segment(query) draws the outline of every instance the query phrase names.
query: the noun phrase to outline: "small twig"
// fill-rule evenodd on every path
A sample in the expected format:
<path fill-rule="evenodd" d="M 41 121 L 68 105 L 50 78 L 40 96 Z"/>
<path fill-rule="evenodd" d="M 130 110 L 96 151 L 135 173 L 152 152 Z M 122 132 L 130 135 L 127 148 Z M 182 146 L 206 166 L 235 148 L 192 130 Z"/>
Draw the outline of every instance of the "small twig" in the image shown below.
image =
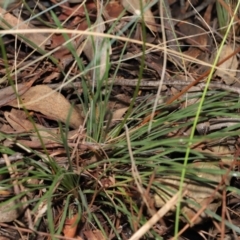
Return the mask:
<path fill-rule="evenodd" d="M 17 174 L 18 174 L 16 169 L 12 166 L 8 155 L 7 154 L 3 154 L 3 158 L 8 169 L 10 176 L 12 180 L 13 187 L 15 195 L 19 195 L 23 190 L 24 189 L 21 183 L 20 184 L 16 178 Z M 33 229 L 33 223 L 31 217 L 30 209 L 26 207 L 28 206 L 28 205 L 26 196 L 23 196 L 21 201 L 22 205 L 18 210 L 21 211 L 24 209 L 26 209 L 26 215 L 28 222 L 28 227 L 31 229 Z M 16 204 L 18 202 L 17 200 Z"/>
<path fill-rule="evenodd" d="M 198 12 L 198 13 L 208 6 L 209 5 L 214 3 L 216 1 L 214 0 L 206 0 L 208 1 L 203 1 L 202 4 L 197 7 L 191 11 L 188 12 L 183 15 L 181 15 L 177 17 L 177 21 L 173 23 L 175 24 L 174 25 L 178 24 L 179 21 L 184 20 L 196 15 L 196 12 Z"/>
<path fill-rule="evenodd" d="M 162 218 L 167 212 L 169 212 L 172 207 L 172 206 L 176 205 L 179 199 L 180 199 L 187 194 L 187 189 L 186 192 L 185 190 L 181 196 L 180 197 L 180 192 L 177 192 L 162 208 L 153 216 L 135 233 L 133 235 L 129 240 L 136 240 L 140 239 L 143 235 L 151 229 L 153 225 L 157 223 L 161 217 Z"/>
<path fill-rule="evenodd" d="M 19 188 L 18 181 L 16 179 L 16 172 L 14 168 L 11 164 L 11 163 L 7 154 L 3 154 L 3 158 L 5 161 L 5 163 L 8 169 L 9 174 L 11 178 L 13 185 L 14 192 L 16 195 L 20 194 L 20 190 Z"/>
<path fill-rule="evenodd" d="M 131 166 L 132 175 L 135 181 L 135 183 L 139 192 L 141 195 L 145 204 L 150 211 L 151 212 L 149 204 L 149 202 L 145 193 L 146 193 L 146 191 L 143 186 L 142 183 L 141 178 L 136 165 L 132 150 L 130 136 L 129 131 L 127 125 L 124 125 L 126 136 L 128 149 L 131 162 L 132 168 Z"/>
<path fill-rule="evenodd" d="M 118 78 L 120 79 L 108 79 L 108 81 L 103 83 L 106 85 L 109 85 L 114 84 L 112 85 L 126 86 L 130 86 L 134 87 L 137 85 L 138 79 L 122 79 Z M 225 84 L 215 83 L 210 83 L 209 87 L 211 88 L 223 90 L 240 94 L 240 88 L 239 88 L 235 86 L 230 86 Z M 165 85 L 174 86 L 188 86 L 188 85 L 193 83 L 192 81 L 174 80 L 163 80 L 163 84 Z M 142 79 L 140 83 L 140 87 L 143 88 L 158 88 L 159 84 L 159 81 L 154 81 L 152 80 Z M 82 84 L 79 82 L 75 82 L 73 83 L 69 83 L 61 87 L 63 88 L 61 89 L 82 88 Z M 49 84 L 48 86 L 52 88 L 52 89 L 56 89 L 60 87 L 62 84 L 60 83 L 58 84 Z M 203 88 L 207 85 L 204 83 L 199 83 L 195 85 L 201 87 L 199 88 Z M 90 85 L 92 85 L 92 82 L 90 82 Z"/>
<path fill-rule="evenodd" d="M 196 220 L 202 213 L 204 211 L 208 208 L 209 204 L 211 204 L 214 198 L 214 197 L 219 190 L 221 190 L 221 188 L 224 184 L 225 185 L 226 180 L 228 177 L 230 173 L 233 168 L 234 164 L 234 161 L 232 161 L 231 164 L 226 171 L 222 176 L 222 180 L 221 181 L 216 187 L 209 197 L 208 198 L 206 202 L 201 207 L 198 211 L 189 221 L 189 223 L 188 223 L 178 232 L 177 236 L 174 237 L 176 238 L 171 238 L 171 240 L 174 240 L 183 234 Z M 223 222 L 223 219 L 222 220 Z M 239 228 L 238 229 L 239 231 Z"/>
<path fill-rule="evenodd" d="M 8 156 L 8 159 L 10 163 L 13 162 L 23 159 L 23 155 L 20 153 L 18 153 L 12 156 Z M 2 165 L 6 163 L 5 159 L 4 158 L 0 158 L 0 165 Z"/>
<path fill-rule="evenodd" d="M 164 81 L 167 71 L 166 72 L 167 64 L 167 49 L 166 40 L 167 30 L 165 35 L 164 28 L 165 25 L 163 17 L 162 19 L 161 17 L 162 38 L 164 47 L 163 54 L 163 63 L 162 68 L 160 71 L 158 67 L 157 70 L 158 70 L 157 72 L 161 80 L 160 79 L 157 91 L 157 97 L 155 101 L 154 102 L 151 117 L 148 128 L 148 133 L 150 133 L 152 127 L 153 117 L 154 119 L 154 114 L 157 108 L 158 102 L 158 96 L 160 96 L 163 84 L 163 79 Z M 159 1 L 159 8 L 160 16 L 164 16 L 164 12 L 165 12 L 168 14 L 170 12 L 170 8 L 169 5 L 165 6 L 165 11 L 164 10 L 164 5 L 168 4 L 168 1 L 165 0 L 164 3 L 165 4 L 161 3 L 163 1 Z M 152 65 L 154 66 L 157 64 L 153 62 Z M 169 18 L 168 22 L 171 23 L 170 19 Z M 173 30 L 174 28 L 172 24 Z M 176 39 L 176 43 L 178 43 L 177 41 Z"/>
<path fill-rule="evenodd" d="M 229 127 L 237 125 L 237 123 L 235 122 L 223 122 L 225 123 L 220 123 L 212 125 L 209 126 L 209 131 L 213 131 L 218 130 L 220 129 Z"/>
<path fill-rule="evenodd" d="M 180 48 L 179 45 L 175 31 L 172 17 L 171 12 L 169 5 L 169 4 L 168 0 L 163 0 L 165 1 L 161 1 L 163 10 L 162 23 L 163 26 L 164 24 L 167 39 L 169 43 L 172 43 L 171 45 L 169 44 L 169 48 L 178 52 L 180 52 Z M 161 4 L 159 4 L 160 6 L 161 7 Z M 161 8 L 160 10 L 161 13 Z"/>
<path fill-rule="evenodd" d="M 26 233 L 33 234 L 35 234 L 39 236 L 45 236 L 49 238 L 47 239 L 51 239 L 53 238 L 57 239 L 70 240 L 76 240 L 75 236 L 74 238 L 72 238 L 64 236 L 56 235 L 58 234 L 54 235 L 56 234 L 53 235 L 49 233 L 45 232 L 35 231 L 31 229 L 25 227 L 25 228 L 17 226 L 17 227 L 10 225 L 12 224 L 0 223 L 0 226 L 3 227 L 8 228 L 6 229 L 11 229 L 19 231 Z"/>
<path fill-rule="evenodd" d="M 237 121 L 231 120 L 230 117 L 227 121 L 227 118 L 224 122 L 222 119 L 217 119 L 215 120 L 219 120 L 220 123 L 215 122 L 213 123 L 209 122 L 212 120 L 205 121 L 207 122 L 202 122 L 198 124 L 197 125 L 197 130 L 199 134 L 203 135 L 209 132 L 210 132 L 222 129 L 223 128 L 228 128 L 232 126 L 234 126 L 238 124 Z M 240 121 L 239 119 L 238 123 Z"/>

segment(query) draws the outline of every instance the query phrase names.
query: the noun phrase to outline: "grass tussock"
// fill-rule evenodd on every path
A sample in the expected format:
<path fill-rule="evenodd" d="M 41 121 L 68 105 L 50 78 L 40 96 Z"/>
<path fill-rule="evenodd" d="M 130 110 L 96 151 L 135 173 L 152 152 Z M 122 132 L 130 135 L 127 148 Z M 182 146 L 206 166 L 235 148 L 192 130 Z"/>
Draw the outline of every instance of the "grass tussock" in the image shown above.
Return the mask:
<path fill-rule="evenodd" d="M 227 236 L 237 239 L 240 233 L 238 212 L 239 184 L 239 173 L 238 168 L 240 124 L 239 119 L 239 70 L 233 63 L 238 60 L 238 23 L 239 3 L 230 5 L 220 1 L 209 1 L 208 7 L 199 1 L 152 1 L 150 6 L 144 1 L 101 1 L 57 2 L 47 1 L 37 2 L 29 0 L 7 5 L 1 4 L 0 74 L 1 78 L 0 101 L 1 108 L 0 209 L 0 235 L 12 239 L 221 239 Z"/>

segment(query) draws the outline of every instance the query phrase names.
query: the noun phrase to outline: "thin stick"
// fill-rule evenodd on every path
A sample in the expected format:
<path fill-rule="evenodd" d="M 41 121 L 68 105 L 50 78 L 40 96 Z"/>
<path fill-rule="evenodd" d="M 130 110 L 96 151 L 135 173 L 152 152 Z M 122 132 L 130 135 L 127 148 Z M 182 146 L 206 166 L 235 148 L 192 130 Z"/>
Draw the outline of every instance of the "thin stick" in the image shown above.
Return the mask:
<path fill-rule="evenodd" d="M 201 76 L 186 87 L 180 92 L 178 93 L 167 101 L 166 104 L 167 105 L 171 104 L 172 103 L 189 90 L 189 89 L 197 84 L 206 77 L 208 76 L 208 75 L 212 70 L 212 68 L 204 72 Z M 222 60 L 218 62 L 217 66 L 221 65 L 223 63 L 233 56 L 240 52 L 240 47 L 239 47 L 232 53 L 226 57 Z M 140 125 L 140 126 L 144 125 L 150 121 L 151 117 L 151 115 L 145 117 Z M 162 111 L 156 111 L 154 115 L 155 116 L 157 116 Z"/>
<path fill-rule="evenodd" d="M 155 224 L 168 212 L 169 212 L 172 207 L 172 206 L 176 204 L 180 198 L 181 197 L 185 196 L 187 194 L 187 190 L 183 192 L 182 196 L 180 196 L 180 192 L 177 192 L 162 208 L 155 214 L 135 233 L 132 236 L 129 240 L 137 240 L 141 238 L 146 232 L 148 232 L 151 227 Z"/>
<path fill-rule="evenodd" d="M 114 84 L 112 85 L 126 86 L 130 86 L 135 87 L 137 83 L 138 79 L 121 79 L 115 78 L 117 79 L 113 79 L 109 78 L 107 82 L 104 82 L 105 85 L 109 85 Z M 214 83 L 210 83 L 209 87 L 211 88 L 220 89 L 235 93 L 240 94 L 240 88 L 239 88 L 235 86 L 231 86 L 224 84 L 218 83 L 212 82 Z M 142 79 L 140 83 L 140 87 L 143 88 L 154 89 L 158 88 L 160 81 Z M 164 85 L 175 86 L 188 86 L 193 83 L 192 81 L 174 80 L 166 80 L 164 79 L 162 84 Z M 70 83 L 63 86 L 62 89 L 69 89 L 76 88 L 81 89 L 83 85 L 79 82 L 73 82 L 75 83 Z M 49 84 L 48 86 L 53 89 L 57 89 L 58 88 L 63 84 L 60 83 L 56 83 L 58 84 Z M 200 82 L 202 83 L 195 84 L 198 86 L 203 89 L 206 85 L 207 84 Z M 91 82 L 90 80 L 90 84 L 94 84 Z"/>

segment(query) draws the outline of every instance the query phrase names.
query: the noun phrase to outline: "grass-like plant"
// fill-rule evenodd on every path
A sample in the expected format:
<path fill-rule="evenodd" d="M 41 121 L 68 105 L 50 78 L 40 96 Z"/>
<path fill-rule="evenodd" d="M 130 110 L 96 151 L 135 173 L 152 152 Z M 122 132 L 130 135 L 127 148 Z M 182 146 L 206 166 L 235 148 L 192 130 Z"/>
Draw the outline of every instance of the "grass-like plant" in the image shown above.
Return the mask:
<path fill-rule="evenodd" d="M 206 86 L 203 91 L 199 89 L 192 93 L 187 93 L 168 106 L 163 102 L 155 108 L 159 113 L 151 122 L 151 128 L 146 124 L 141 124 L 143 119 L 151 114 L 154 107 L 149 93 L 139 98 L 138 96 L 145 70 L 145 63 L 147 51 L 163 51 L 172 56 L 182 55 L 161 45 L 155 45 L 147 42 L 146 34 L 147 30 L 144 21 L 139 21 L 140 17 L 134 17 L 118 32 L 115 27 L 121 19 L 116 19 L 105 33 L 94 32 L 91 16 L 85 12 L 89 27 L 89 31 L 65 30 L 53 10 L 51 14 L 56 29 L 47 29 L 42 31 L 62 34 L 65 40 L 64 45 L 74 59 L 78 73 L 72 77 L 71 72 L 61 68 L 52 57 L 54 50 L 44 53 L 35 60 L 23 67 L 16 65 L 14 72 L 8 62 L 7 49 L 1 42 L 2 59 L 5 63 L 6 74 L 3 78 L 6 84 L 14 84 L 14 75 L 46 59 L 61 70 L 63 78 L 58 90 L 63 89 L 64 85 L 70 85 L 74 88 L 76 82 L 81 82 L 82 94 L 75 93 L 77 102 L 81 103 L 85 120 L 84 130 L 81 128 L 74 140 L 69 138 L 69 124 L 59 123 L 59 135 L 53 137 L 57 141 L 59 148 L 50 149 L 46 146 L 39 130 L 35 127 L 42 146 L 37 149 L 24 146 L 20 140 L 30 138 L 32 132 L 17 134 L 1 134 L 2 145 L 0 152 L 9 157 L 21 152 L 24 156 L 19 160 L 1 168 L 1 176 L 7 176 L 0 180 L 0 188 L 9 189 L 17 184 L 20 190 L 17 195 L 15 189 L 11 200 L 17 201 L 17 206 L 11 206 L 10 210 L 21 206 L 31 211 L 23 226 L 32 230 L 31 237 L 42 232 L 48 233 L 52 239 L 58 239 L 65 229 L 66 221 L 77 214 L 78 231 L 100 230 L 105 239 L 124 239 L 125 234 L 133 235 L 141 227 L 148 224 L 150 219 L 156 212 L 156 193 L 166 197 L 163 207 L 176 192 L 180 193 L 177 203 L 164 219 L 172 230 L 166 233 L 166 237 L 177 237 L 181 224 L 192 220 L 181 210 L 184 204 L 195 206 L 198 210 L 205 206 L 191 198 L 180 198 L 186 187 L 183 182 L 190 180 L 198 186 L 206 185 L 215 188 L 220 187 L 219 192 L 240 193 L 239 189 L 226 182 L 218 182 L 219 177 L 239 177 L 237 172 L 226 167 L 212 168 L 207 164 L 200 168 L 194 167 L 195 161 L 211 163 L 215 166 L 219 166 L 222 159 L 233 160 L 228 152 L 226 157 L 222 151 L 217 152 L 216 147 L 229 147 L 231 154 L 240 131 L 240 123 L 222 125 L 216 130 L 206 130 L 202 135 L 198 130 L 198 124 L 224 118 L 237 119 L 239 107 L 238 95 L 220 90 L 208 88 L 218 61 L 221 48 L 225 43 L 234 18 L 232 17 L 213 64 L 208 64 L 196 59 L 197 64 L 211 66 L 211 71 L 206 82 Z M 114 91 L 114 83 L 108 85 L 109 77 L 118 78 L 122 64 L 131 62 L 125 55 L 130 43 L 135 44 L 141 50 L 138 71 L 138 83 L 132 91 L 132 97 L 128 110 L 121 120 L 112 121 L 108 106 Z M 94 58 L 86 64 L 86 59 L 78 55 L 73 44 L 74 35 L 68 36 L 70 32 L 88 37 L 94 50 Z M 109 51 L 105 63 L 101 62 L 101 52 L 96 42 L 97 37 L 104 39 L 100 46 L 104 44 L 114 47 L 122 46 L 118 60 L 112 60 Z M 203 209 L 213 221 L 222 222 L 221 227 L 226 226 L 236 233 L 240 234 L 240 229 L 216 209 L 208 209 Z M 157 225 L 153 225 L 148 231 L 144 232 L 143 239 L 161 239 Z M 142 30 L 142 41 L 130 39 L 139 24 Z M 164 185 L 162 180 L 177 177 L 178 188 L 171 188 L 171 181 Z M 1 32 L 16 34 L 26 31 L 13 29 Z M 105 73 L 101 73 L 99 64 L 105 64 Z M 30 113 L 25 109 L 31 121 L 35 122 Z M 204 177 L 209 174 L 217 178 L 200 177 L 201 173 Z M 196 103 L 188 105 L 188 101 L 194 99 Z M 33 58 L 33 52 L 26 58 Z M 41 22 L 45 22 L 40 13 Z M 3 201 L 0 207 L 7 203 Z M 24 219 L 22 214 L 19 219 Z"/>

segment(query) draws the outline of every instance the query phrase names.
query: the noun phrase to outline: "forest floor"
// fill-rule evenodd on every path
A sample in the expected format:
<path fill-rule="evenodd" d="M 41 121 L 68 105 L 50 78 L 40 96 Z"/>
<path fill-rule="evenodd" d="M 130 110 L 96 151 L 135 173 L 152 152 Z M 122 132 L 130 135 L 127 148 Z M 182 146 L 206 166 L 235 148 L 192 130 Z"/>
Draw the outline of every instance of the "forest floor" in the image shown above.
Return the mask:
<path fill-rule="evenodd" d="M 188 239 L 193 240 L 240 239 L 240 178 L 239 168 L 240 142 L 240 75 L 239 66 L 240 2 L 220 0 L 151 0 L 123 0 L 119 1 L 67 0 L 63 1 L 51 0 L 18 0 L 14 1 L 0 1 L 0 49 L 0 154 L 0 239 L 14 240 L 19 239 L 77 239 L 81 240 L 128 239 Z"/>

